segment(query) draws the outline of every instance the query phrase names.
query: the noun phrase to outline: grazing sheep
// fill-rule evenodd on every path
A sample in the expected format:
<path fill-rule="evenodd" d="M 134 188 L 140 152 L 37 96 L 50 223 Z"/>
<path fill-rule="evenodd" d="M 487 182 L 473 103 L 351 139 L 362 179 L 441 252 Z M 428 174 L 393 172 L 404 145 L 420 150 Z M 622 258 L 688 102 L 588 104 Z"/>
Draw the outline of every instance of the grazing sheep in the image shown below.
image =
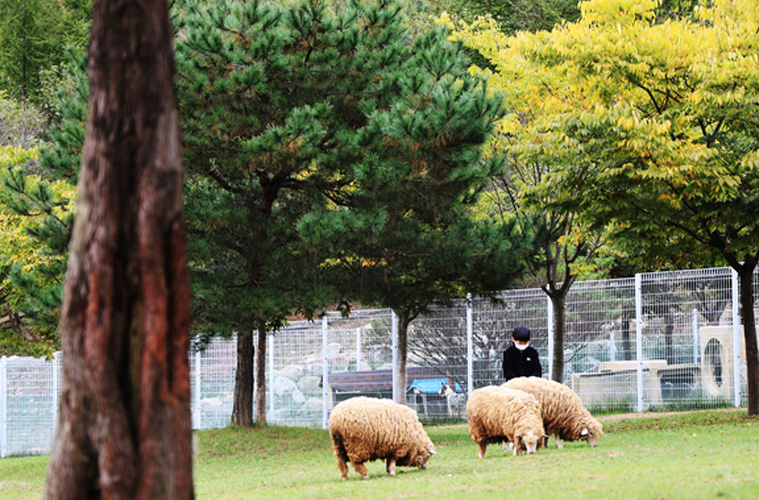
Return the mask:
<path fill-rule="evenodd" d="M 391 476 L 395 476 L 395 466 L 416 466 L 422 469 L 426 469 L 426 463 L 435 452 L 434 446 L 418 419 L 417 413 L 410 408 L 387 399 L 380 399 L 364 397 L 354 397 L 338 404 L 333 410 L 329 419 L 329 430 L 338 467 L 343 479 L 348 479 L 348 470 L 347 461 L 351 462 L 356 472 L 363 478 L 368 478 L 368 472 L 363 463 L 377 459 L 386 460 L 386 472 Z"/>
<path fill-rule="evenodd" d="M 440 395 L 446 398 L 448 413 L 449 416 L 463 417 L 466 407 L 467 395 L 464 393 L 456 393 L 453 388 L 443 381 L 439 394 Z"/>
<path fill-rule="evenodd" d="M 562 439 L 569 441 L 586 440 L 590 446 L 595 447 L 603 433 L 602 424 L 590 414 L 577 394 L 565 385 L 557 382 L 536 377 L 519 377 L 506 382 L 503 387 L 521 390 L 529 393 L 535 396 L 541 404 L 542 417 L 547 435 L 555 434 L 557 448 L 563 448 Z"/>
<path fill-rule="evenodd" d="M 529 454 L 535 453 L 542 443 L 544 438 L 544 429 L 540 411 L 540 406 L 536 398 L 522 391 L 514 390 L 496 386 L 489 386 L 475 390 L 471 395 L 467 404 L 467 412 L 469 423 L 469 429 L 472 439 L 478 446 L 479 457 L 484 458 L 488 443 L 509 442 L 514 443 L 513 454 L 518 455 L 523 449 Z"/>

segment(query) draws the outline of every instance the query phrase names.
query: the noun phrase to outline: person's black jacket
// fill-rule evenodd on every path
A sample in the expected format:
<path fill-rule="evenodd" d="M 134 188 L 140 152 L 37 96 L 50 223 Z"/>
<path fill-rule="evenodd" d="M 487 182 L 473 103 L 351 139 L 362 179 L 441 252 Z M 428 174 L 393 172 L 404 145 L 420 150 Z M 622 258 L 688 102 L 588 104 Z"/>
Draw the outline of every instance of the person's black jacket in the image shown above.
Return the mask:
<path fill-rule="evenodd" d="M 503 371 L 505 381 L 518 377 L 534 376 L 538 377 L 542 377 L 542 368 L 539 359 L 538 352 L 530 346 L 521 351 L 513 344 L 503 352 Z"/>

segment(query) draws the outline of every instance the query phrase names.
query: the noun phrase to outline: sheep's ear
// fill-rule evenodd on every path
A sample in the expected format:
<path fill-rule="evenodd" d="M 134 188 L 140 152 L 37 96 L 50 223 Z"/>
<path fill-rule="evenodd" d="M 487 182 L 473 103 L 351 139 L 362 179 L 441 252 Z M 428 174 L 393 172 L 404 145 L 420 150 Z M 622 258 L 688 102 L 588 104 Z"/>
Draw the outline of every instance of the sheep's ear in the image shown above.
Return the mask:
<path fill-rule="evenodd" d="M 588 435 L 589 431 L 587 428 L 584 428 L 581 432 L 580 436 L 584 436 Z"/>
<path fill-rule="evenodd" d="M 436 453 L 436 451 L 435 450 L 431 448 L 431 449 L 428 450 L 431 455 L 437 454 Z"/>
<path fill-rule="evenodd" d="M 543 434 L 543 438 L 548 439 L 549 437 L 549 435 L 547 434 Z"/>

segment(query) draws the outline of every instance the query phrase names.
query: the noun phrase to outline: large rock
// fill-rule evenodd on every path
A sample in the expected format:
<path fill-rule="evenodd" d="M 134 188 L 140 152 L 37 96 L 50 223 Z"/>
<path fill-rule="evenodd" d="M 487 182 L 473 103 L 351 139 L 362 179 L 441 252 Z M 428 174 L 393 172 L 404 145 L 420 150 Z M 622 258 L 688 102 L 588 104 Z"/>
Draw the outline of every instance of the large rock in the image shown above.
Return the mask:
<path fill-rule="evenodd" d="M 300 407 L 299 412 L 301 416 L 308 416 L 321 415 L 323 410 L 323 403 L 321 398 L 308 398 L 304 404 Z"/>
<path fill-rule="evenodd" d="M 317 376 L 309 375 L 305 376 L 298 380 L 297 384 L 299 389 L 305 394 L 312 394 L 310 395 L 319 394 L 322 392 L 321 381 L 321 377 Z"/>
<path fill-rule="evenodd" d="M 274 376 L 271 386 L 273 395 L 281 400 L 279 403 L 285 405 L 289 405 L 293 403 L 298 404 L 305 402 L 305 397 L 294 381 L 282 375 Z"/>
<path fill-rule="evenodd" d="M 331 343 L 327 345 L 326 354 L 328 359 L 335 357 L 340 353 L 341 349 L 341 345 L 338 343 Z"/>
<path fill-rule="evenodd" d="M 306 370 L 306 367 L 301 365 L 289 365 L 281 370 L 280 374 L 292 380 L 298 380 Z"/>

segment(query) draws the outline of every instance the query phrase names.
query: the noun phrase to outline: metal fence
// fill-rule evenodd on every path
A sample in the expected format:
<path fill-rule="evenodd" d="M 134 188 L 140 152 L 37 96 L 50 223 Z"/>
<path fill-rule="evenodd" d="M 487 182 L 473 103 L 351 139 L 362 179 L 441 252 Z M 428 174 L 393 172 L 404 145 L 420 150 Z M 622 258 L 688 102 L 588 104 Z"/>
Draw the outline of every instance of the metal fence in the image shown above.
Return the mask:
<path fill-rule="evenodd" d="M 565 363 L 564 382 L 576 391 L 591 412 L 607 412 L 740 406 L 746 403 L 746 372 L 742 328 L 739 320 L 737 275 L 727 267 L 684 271 L 638 274 L 634 278 L 578 282 L 571 288 L 566 301 Z M 433 308 L 430 313 L 413 321 L 408 332 L 408 372 L 407 401 L 426 422 L 465 418 L 466 393 L 479 387 L 502 383 L 502 352 L 510 343 L 510 331 L 521 323 L 532 329 L 532 345 L 538 350 L 545 377 L 551 377 L 549 355 L 552 350 L 551 302 L 540 289 L 504 291 L 497 300 L 470 297 L 456 301 L 452 306 Z M 358 395 L 394 398 L 394 367 L 397 360 L 397 322 L 391 310 L 354 311 L 347 319 L 331 312 L 316 322 L 297 322 L 267 337 L 267 421 L 275 425 L 326 427 L 329 411 L 340 401 Z M 62 374 L 62 355 L 51 361 L 13 357 L 0 359 L 0 456 L 48 453 L 53 434 Z M 190 352 L 193 425 L 196 430 L 228 426 L 231 417 L 236 363 L 235 339 L 212 341 L 205 350 Z"/>

